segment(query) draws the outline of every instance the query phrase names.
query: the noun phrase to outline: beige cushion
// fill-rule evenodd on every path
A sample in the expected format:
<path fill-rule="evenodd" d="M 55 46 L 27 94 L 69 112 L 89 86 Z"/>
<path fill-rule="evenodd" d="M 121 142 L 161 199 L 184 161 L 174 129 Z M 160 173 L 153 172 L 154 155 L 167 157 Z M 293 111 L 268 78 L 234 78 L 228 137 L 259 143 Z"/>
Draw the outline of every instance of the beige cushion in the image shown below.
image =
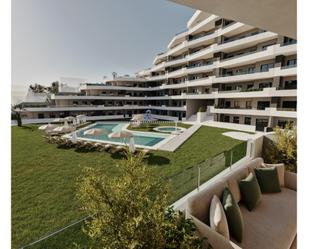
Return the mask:
<path fill-rule="evenodd" d="M 230 173 L 224 178 L 227 183 L 228 187 L 234 198 L 237 203 L 241 200 L 241 195 L 239 187 L 239 184 L 240 180 L 248 176 L 249 172 L 247 167 L 241 167 L 234 170 Z"/>
<path fill-rule="evenodd" d="M 285 186 L 284 178 L 285 172 L 285 168 L 283 163 L 279 164 L 271 164 L 263 163 L 262 166 L 265 167 L 276 167 L 279 179 L 280 186 L 283 187 Z"/>
<path fill-rule="evenodd" d="M 229 232 L 228 225 L 225 213 L 223 209 L 223 207 L 220 200 L 217 195 L 214 195 L 211 202 L 210 206 L 209 217 L 210 223 L 210 227 L 228 239 L 229 239 Z"/>
<path fill-rule="evenodd" d="M 207 189 L 201 191 L 197 194 L 188 199 L 187 211 L 198 219 L 208 225 L 210 225 L 209 218 L 209 211 L 210 205 L 213 195 L 221 196 L 225 186 L 226 186 L 224 182 L 219 181 L 208 186 L 207 185 Z"/>
<path fill-rule="evenodd" d="M 254 170 L 255 168 L 259 168 L 262 167 L 263 163 L 263 159 L 261 158 L 256 158 L 252 160 L 247 164 L 247 166 L 249 170 L 249 172 L 253 172 L 251 173 L 255 174 Z"/>
<path fill-rule="evenodd" d="M 275 249 L 290 248 L 295 238 L 296 234 L 297 224 L 296 225 L 297 217 L 296 213 L 297 209 L 297 192 L 286 188 L 282 188 L 280 193 L 264 194 L 262 195 L 262 199 L 259 206 L 251 213 L 242 203 L 240 206 L 244 221 L 244 235 L 242 243 L 232 241 L 244 249 L 255 249 L 268 248 Z"/>
<path fill-rule="evenodd" d="M 215 231 L 192 215 L 188 214 L 187 218 L 192 219 L 197 228 L 197 235 L 202 239 L 207 238 L 204 242 L 204 247 L 202 248 L 208 248 L 209 245 L 211 245 L 211 248 L 216 249 L 232 249 L 236 248 L 230 243 L 230 241 L 220 234 L 216 232 Z"/>

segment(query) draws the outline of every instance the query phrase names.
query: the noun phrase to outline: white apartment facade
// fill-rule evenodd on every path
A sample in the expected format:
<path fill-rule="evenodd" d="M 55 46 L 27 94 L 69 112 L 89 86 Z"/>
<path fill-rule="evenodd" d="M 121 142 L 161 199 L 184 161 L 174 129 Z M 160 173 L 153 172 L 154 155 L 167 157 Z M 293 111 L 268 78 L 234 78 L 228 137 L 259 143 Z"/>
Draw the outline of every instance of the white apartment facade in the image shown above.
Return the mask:
<path fill-rule="evenodd" d="M 51 96 L 48 106 L 44 107 L 28 106 L 22 109 L 25 118 L 54 118 L 81 114 L 85 114 L 93 120 L 116 119 L 130 118 L 133 114 L 144 113 L 149 109 L 157 119 L 195 121 L 198 110 L 202 106 L 207 109 L 207 120 L 251 126 L 261 131 L 268 127 L 281 126 L 290 121 L 296 122 L 297 94 L 297 55 L 296 40 L 250 26 L 205 13 L 197 10 L 187 24 L 187 30 L 175 35 L 168 45 L 167 51 L 156 55 L 151 68 L 138 72 L 135 77 L 116 77 L 103 83 L 94 84 L 88 83 L 81 84 L 78 92 L 62 92 Z"/>

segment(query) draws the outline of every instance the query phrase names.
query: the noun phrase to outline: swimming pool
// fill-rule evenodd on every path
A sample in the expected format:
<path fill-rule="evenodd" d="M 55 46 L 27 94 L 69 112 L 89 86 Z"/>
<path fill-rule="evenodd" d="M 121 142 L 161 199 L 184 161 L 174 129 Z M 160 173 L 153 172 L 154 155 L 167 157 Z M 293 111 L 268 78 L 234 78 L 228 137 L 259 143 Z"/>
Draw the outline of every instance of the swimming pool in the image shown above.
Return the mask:
<path fill-rule="evenodd" d="M 90 140 L 95 140 L 99 142 L 103 142 L 117 144 L 128 144 L 130 139 L 126 138 L 110 138 L 108 135 L 114 132 L 118 132 L 125 129 L 128 124 L 129 123 L 96 123 L 96 124 L 88 126 L 76 132 L 78 138 L 80 138 Z M 169 137 L 170 136 L 166 134 L 162 134 L 147 132 L 141 132 L 131 131 L 129 132 L 133 133 L 134 142 L 136 146 L 145 147 L 153 147 L 164 141 L 165 139 Z M 103 128 L 107 130 L 109 134 L 104 134 L 96 136 L 90 135 L 84 135 L 84 131 L 88 130 L 93 128 Z"/>

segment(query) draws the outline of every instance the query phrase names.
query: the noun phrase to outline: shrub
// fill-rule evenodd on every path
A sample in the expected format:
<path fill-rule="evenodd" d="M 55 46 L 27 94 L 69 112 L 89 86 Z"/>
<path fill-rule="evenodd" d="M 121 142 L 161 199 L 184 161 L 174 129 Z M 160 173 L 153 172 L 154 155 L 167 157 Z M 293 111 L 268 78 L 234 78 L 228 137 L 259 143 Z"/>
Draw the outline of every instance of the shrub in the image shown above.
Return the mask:
<path fill-rule="evenodd" d="M 277 127 L 274 130 L 275 134 L 273 140 L 265 139 L 263 146 L 263 156 L 265 161 L 269 163 L 285 163 L 286 169 L 293 172 L 297 172 L 297 129 L 295 125 L 289 122 L 284 128 L 284 129 Z"/>
<path fill-rule="evenodd" d="M 195 248 L 203 248 L 202 242 L 194 233 L 196 228 L 190 220 L 186 220 L 181 214 L 167 208 L 169 187 L 160 178 L 155 178 L 151 171 L 143 162 L 143 157 L 141 153 L 136 156 L 127 153 L 127 158 L 122 160 L 117 167 L 120 173 L 118 177 L 112 178 L 106 176 L 97 170 L 91 168 L 87 168 L 83 170 L 84 175 L 80 176 L 78 180 L 78 192 L 77 196 L 80 201 L 83 210 L 92 215 L 92 219 L 87 221 L 83 229 L 86 234 L 89 235 L 93 244 L 91 248 L 132 249 L 148 248 L 151 249 L 163 249 L 180 248 L 184 249 Z"/>

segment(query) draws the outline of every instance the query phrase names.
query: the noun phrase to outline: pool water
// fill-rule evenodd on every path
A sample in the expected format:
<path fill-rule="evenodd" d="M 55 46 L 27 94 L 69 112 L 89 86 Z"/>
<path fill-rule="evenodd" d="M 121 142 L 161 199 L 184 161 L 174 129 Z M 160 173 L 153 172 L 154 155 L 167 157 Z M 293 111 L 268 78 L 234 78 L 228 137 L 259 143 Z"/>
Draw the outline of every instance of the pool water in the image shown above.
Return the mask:
<path fill-rule="evenodd" d="M 121 131 L 126 124 L 124 123 L 116 124 L 118 123 L 97 123 L 79 131 L 77 131 L 77 136 L 81 138 L 87 138 L 92 139 L 109 142 L 114 142 L 126 144 L 129 144 L 129 139 L 127 138 L 111 138 L 107 136 L 111 133 Z M 157 144 L 166 138 L 167 137 L 161 134 L 145 134 L 141 132 L 136 132 L 132 131 L 135 145 L 148 146 L 152 147 L 153 146 Z M 107 130 L 109 134 L 103 134 L 98 136 L 88 135 L 84 135 L 85 130 L 92 129 L 93 128 L 103 128 Z"/>

